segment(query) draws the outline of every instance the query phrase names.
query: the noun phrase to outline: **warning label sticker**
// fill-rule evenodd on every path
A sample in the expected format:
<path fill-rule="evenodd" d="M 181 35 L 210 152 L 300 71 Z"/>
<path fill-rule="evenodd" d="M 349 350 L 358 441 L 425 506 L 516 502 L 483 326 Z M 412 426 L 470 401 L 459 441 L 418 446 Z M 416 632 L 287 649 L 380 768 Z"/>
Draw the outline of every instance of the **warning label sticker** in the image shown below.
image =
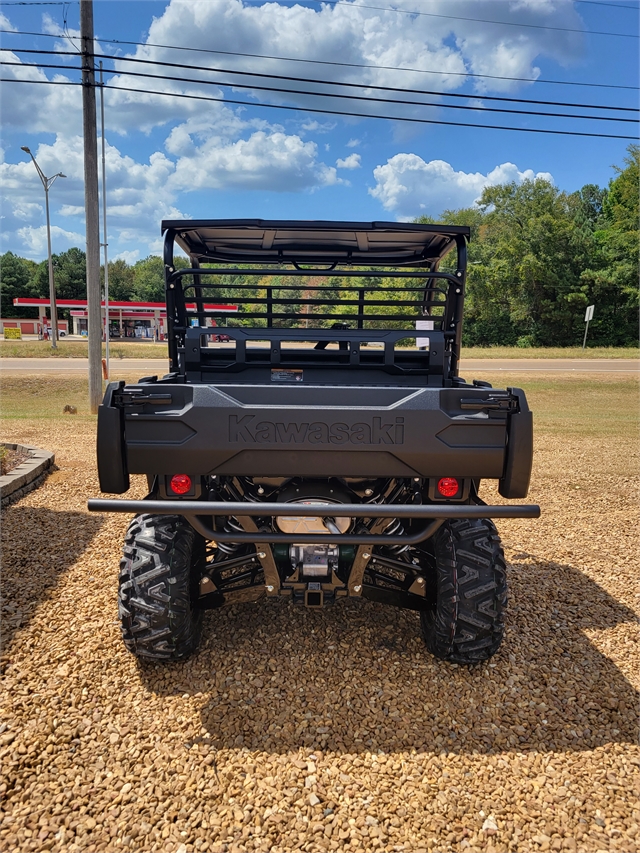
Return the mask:
<path fill-rule="evenodd" d="M 303 380 L 303 369 L 271 369 L 271 381 L 274 382 L 290 384 L 304 381 Z"/>

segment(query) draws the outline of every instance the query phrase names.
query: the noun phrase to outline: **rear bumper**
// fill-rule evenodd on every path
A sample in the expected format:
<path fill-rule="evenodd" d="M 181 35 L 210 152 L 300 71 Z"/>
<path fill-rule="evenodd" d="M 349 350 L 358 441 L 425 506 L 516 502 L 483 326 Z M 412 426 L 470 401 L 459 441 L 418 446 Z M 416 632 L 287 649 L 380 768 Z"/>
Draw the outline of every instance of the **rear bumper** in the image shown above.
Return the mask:
<path fill-rule="evenodd" d="M 213 518 L 233 516 L 239 518 L 247 517 L 269 519 L 275 516 L 315 516 L 327 514 L 327 505 L 277 503 L 189 501 L 185 500 L 147 500 L 93 499 L 88 501 L 88 510 L 96 512 L 116 512 L 132 514 L 151 514 L 182 515 L 203 537 L 221 542 L 250 543 L 260 542 L 298 544 L 301 540 L 301 534 L 274 533 L 270 530 L 262 530 L 256 525 L 255 531 L 226 533 L 215 529 Z M 397 536 L 371 533 L 304 535 L 304 542 L 308 544 L 320 544 L 369 545 L 414 544 L 428 539 L 445 519 L 488 518 L 539 518 L 541 509 L 536 505 L 499 505 L 495 506 L 460 504 L 399 505 L 395 504 L 331 504 L 330 511 L 332 516 L 360 519 L 389 518 L 424 520 L 430 523 L 416 533 Z"/>
<path fill-rule="evenodd" d="M 532 417 L 523 392 L 516 388 L 503 391 L 468 386 L 451 388 L 316 386 L 191 385 L 162 382 L 125 386 L 110 384 L 98 414 L 98 469 L 102 491 L 120 495 L 129 489 L 129 473 L 155 475 L 182 472 L 193 475 L 288 477 L 438 478 L 443 476 L 499 480 L 501 496 L 515 500 L 526 497 L 532 462 Z"/>

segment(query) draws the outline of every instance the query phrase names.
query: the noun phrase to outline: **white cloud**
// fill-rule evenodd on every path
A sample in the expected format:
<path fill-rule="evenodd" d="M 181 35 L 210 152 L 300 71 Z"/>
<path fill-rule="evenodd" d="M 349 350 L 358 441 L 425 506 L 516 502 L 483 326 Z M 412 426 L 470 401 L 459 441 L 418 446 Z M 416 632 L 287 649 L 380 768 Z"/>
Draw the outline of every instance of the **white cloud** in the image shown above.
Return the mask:
<path fill-rule="evenodd" d="M 541 73 L 535 61 L 543 55 L 564 66 L 580 59 L 584 40 L 581 34 L 506 25 L 511 23 L 580 29 L 582 22 L 571 0 L 523 0 L 495 5 L 494 0 L 457 0 L 455 14 L 461 18 L 504 19 L 504 25 L 402 13 L 415 10 L 415 0 L 398 0 L 390 10 L 371 9 L 356 2 L 312 8 L 271 2 L 256 6 L 245 0 L 171 0 L 162 14 L 151 22 L 147 44 L 119 58 L 118 70 L 234 82 L 233 73 L 215 74 L 194 67 L 300 75 L 326 82 L 337 80 L 362 84 L 422 88 L 436 93 L 453 91 L 465 83 L 465 72 L 535 79 Z M 110 77 L 105 95 L 107 127 L 120 133 L 150 132 L 153 128 L 231 111 L 221 104 L 180 98 L 182 93 L 223 99 L 232 90 L 198 82 L 158 81 L 121 75 Z M 81 133 L 81 87 L 5 84 L 3 98 L 3 124 L 14 127 L 23 126 L 32 132 Z M 237 89 L 232 95 L 248 101 L 318 106 L 318 97 Z M 228 51 L 231 44 L 236 52 L 328 62 L 318 65 L 211 53 L 169 50 L 152 44 L 183 44 L 206 51 Z M 510 80 L 476 79 L 473 83 L 478 94 L 519 89 L 523 85 Z M 5 66 L 5 77 L 46 82 L 48 71 L 23 66 Z M 333 106 L 343 111 L 372 112 L 380 111 L 377 104 L 322 100 L 322 107 Z M 44 29 L 61 37 L 55 49 L 70 48 L 57 22 L 45 16 Z M 184 63 L 185 70 L 126 62 L 127 58 Z M 450 0 L 431 0 L 429 15 L 451 15 Z M 301 127 L 308 132 L 327 132 L 335 125 L 308 118 Z M 77 81 L 77 73 L 48 75 L 60 83 Z M 300 90 L 327 91 L 322 84 L 300 83 Z M 4 59 L 20 62 L 17 56 L 3 49 Z M 403 107 L 397 113 L 413 114 L 421 108 Z M 252 83 L 252 77 L 234 77 L 237 83 Z M 335 65 L 347 57 L 351 66 Z M 348 146 L 356 147 L 358 140 L 352 139 Z"/>
<path fill-rule="evenodd" d="M 0 12 L 0 28 L 4 30 L 8 30 L 12 32 L 16 32 L 16 28 L 12 25 L 8 19 L 4 14 Z"/>
<path fill-rule="evenodd" d="M 54 133 L 58 130 L 70 134 L 82 132 L 82 104 L 80 86 L 65 85 L 70 82 L 71 78 L 62 74 L 53 74 L 50 79 L 62 85 L 39 85 L 49 79 L 42 69 L 23 65 L 17 54 L 5 49 L 0 49 L 0 58 L 5 61 L 19 64 L 3 66 L 3 77 L 13 81 L 33 81 L 38 85 L 31 85 L 27 82 L 6 82 L 2 84 L 2 121 L 6 128 L 23 128 L 30 133 Z"/>
<path fill-rule="evenodd" d="M 66 217 L 81 216 L 83 215 L 85 210 L 84 206 L 67 204 L 62 204 L 58 210 L 59 215 Z"/>
<path fill-rule="evenodd" d="M 530 169 L 521 172 L 513 163 L 503 163 L 486 174 L 455 171 L 449 163 L 441 160 L 425 161 L 416 154 L 400 153 L 389 159 L 385 165 L 379 165 L 374 169 L 375 187 L 369 190 L 370 194 L 381 202 L 385 209 L 394 213 L 401 219 L 412 219 L 422 214 L 438 215 L 445 209 L 454 209 L 471 206 L 480 196 L 485 187 L 513 181 L 520 182 L 528 179 L 539 178 L 554 181 L 549 173 L 535 173 Z"/>
<path fill-rule="evenodd" d="M 197 190 L 265 190 L 275 192 L 301 192 L 348 182 L 338 177 L 336 168 L 323 163 L 315 143 L 270 127 L 263 121 L 247 123 L 225 108 L 206 121 L 190 120 L 173 129 L 167 141 L 168 154 L 157 150 L 141 163 L 107 142 L 106 149 L 108 239 L 113 254 L 132 252 L 131 244 L 142 243 L 147 251 L 162 251 L 158 225 L 162 219 L 190 218 L 175 205 L 179 193 Z M 51 189 L 50 198 L 54 252 L 62 250 L 84 230 L 84 174 L 82 137 L 59 135 L 53 144 L 40 144 L 33 152 L 46 176 L 63 170 L 67 179 L 59 179 Z M 26 156 L 21 163 L 0 163 L 0 182 L 2 186 L 2 228 L 3 246 L 17 244 L 17 249 L 32 257 L 42 256 L 43 188 L 30 159 Z M 268 129 L 251 131 L 258 124 Z M 70 224 L 60 228 L 60 218 Z"/>
<path fill-rule="evenodd" d="M 305 142 L 296 135 L 287 135 L 281 132 L 267 132 L 261 130 L 251 134 L 248 139 L 240 139 L 233 142 L 214 137 L 188 155 L 182 156 L 176 164 L 175 174 L 169 179 L 168 186 L 174 190 L 189 191 L 206 188 L 216 189 L 265 190 L 280 192 L 292 192 L 340 183 L 335 169 L 317 160 L 317 144 L 311 141 Z"/>
<path fill-rule="evenodd" d="M 186 121 L 175 125 L 165 141 L 165 149 L 176 157 L 189 156 L 196 152 L 198 144 L 214 136 L 218 138 L 231 139 L 237 138 L 249 125 L 228 108 L 221 105 L 214 105 L 213 110 L 208 110 L 206 115 L 191 117 Z"/>
<path fill-rule="evenodd" d="M 47 13 L 42 14 L 42 30 L 47 34 L 60 36 L 61 40 L 65 40 L 65 31 L 62 26 Z M 67 27 L 66 32 L 68 33 L 69 37 L 79 39 L 80 37 L 80 31 Z M 62 41 L 58 45 L 62 50 L 63 41 Z M 70 44 L 68 40 L 66 44 Z"/>
<path fill-rule="evenodd" d="M 34 219 L 42 216 L 44 211 L 43 205 L 35 203 L 19 202 L 13 206 L 13 214 L 16 219 L 27 222 Z"/>
<path fill-rule="evenodd" d="M 343 159 L 339 158 L 336 163 L 336 168 L 349 169 L 355 169 L 360 168 L 361 164 L 361 155 L 356 153 L 352 153 Z"/>
<path fill-rule="evenodd" d="M 348 148 L 352 148 L 357 147 L 361 144 L 361 140 L 356 138 L 350 138 L 346 145 Z"/>
<path fill-rule="evenodd" d="M 132 250 L 128 251 L 122 251 L 118 253 L 115 257 L 109 260 L 124 260 L 127 264 L 132 265 L 136 263 L 140 258 L 140 254 L 139 250 Z"/>
<path fill-rule="evenodd" d="M 38 227 L 28 226 L 18 229 L 18 237 L 31 255 L 35 257 L 47 256 L 47 233 L 46 224 Z M 84 247 L 85 237 L 79 233 L 65 230 L 55 225 L 51 225 L 51 232 L 52 244 L 55 244 L 54 252 L 58 252 L 71 247 Z"/>
<path fill-rule="evenodd" d="M 579 34 L 540 29 L 535 26 L 558 26 L 579 29 L 582 21 L 570 0 L 531 0 L 497 4 L 492 0 L 457 0 L 455 14 L 464 20 L 452 20 L 450 0 L 430 0 L 429 15 L 403 14 L 403 10 L 415 12 L 416 0 L 397 0 L 393 9 L 372 9 L 357 2 L 307 7 L 269 2 L 257 6 L 242 0 L 211 0 L 195 3 L 190 0 L 171 0 L 162 15 L 154 19 L 149 29 L 148 44 L 137 48 L 130 58 L 186 64 L 186 70 L 172 69 L 171 75 L 252 84 L 270 85 L 265 79 L 233 76 L 232 70 L 301 76 L 322 81 L 299 83 L 301 94 L 235 89 L 233 97 L 249 101 L 318 106 L 319 98 L 303 94 L 303 90 L 327 92 L 325 83 L 335 81 L 426 89 L 436 93 L 457 90 L 465 81 L 466 72 L 535 78 L 541 73 L 535 61 L 543 54 L 565 65 L 580 59 L 584 38 Z M 167 123 L 169 115 L 179 120 L 202 115 L 204 110 L 217 109 L 213 104 L 113 90 L 108 93 L 111 123 L 117 122 L 121 130 Z M 202 83 L 162 82 L 166 94 L 193 93 L 222 98 L 229 90 Z M 478 93 L 519 89 L 522 84 L 509 80 L 477 79 L 473 82 Z M 348 111 L 377 113 L 379 105 L 323 99 L 322 105 Z M 159 84 L 122 75 L 111 79 L 111 86 L 155 89 Z M 167 68 L 127 63 L 125 56 L 119 70 L 166 74 Z M 333 124 L 310 118 L 301 126 L 304 131 L 326 132 Z M 182 44 L 205 51 L 198 55 L 154 46 L 165 44 Z M 505 20 L 505 24 L 478 25 L 476 18 Z M 402 107 L 397 113 L 413 114 L 420 108 Z M 219 69 L 225 73 L 213 75 L 197 68 Z M 247 54 L 289 58 L 264 60 Z M 236 55 L 232 58 L 224 53 L 232 43 Z M 296 63 L 297 58 L 328 64 Z M 532 28 L 520 28 L 517 24 L 534 24 Z"/>
<path fill-rule="evenodd" d="M 301 125 L 302 129 L 308 132 L 327 133 L 335 129 L 337 123 L 327 122 L 321 123 L 315 120 L 308 120 Z"/>
<path fill-rule="evenodd" d="M 111 145 L 106 145 L 107 196 L 107 211 L 109 242 L 114 252 L 127 250 L 126 243 L 142 242 L 160 251 L 159 223 L 162 218 L 189 218 L 175 206 L 175 194 L 167 190 L 166 185 L 175 168 L 174 162 L 161 152 L 154 152 L 145 164 L 137 162 Z M 51 212 L 53 251 L 57 252 L 71 245 L 84 245 L 84 186 L 83 139 L 76 137 L 59 137 L 50 145 L 42 144 L 33 152 L 44 173 L 50 175 L 62 170 L 68 178 L 56 180 L 49 193 Z M 2 237 L 4 246 L 18 245 L 15 250 L 25 251 L 31 257 L 41 257 L 46 248 L 42 186 L 31 160 L 26 157 L 24 161 L 16 164 L 0 163 L 0 183 L 2 187 Z M 59 224 L 61 217 L 70 223 L 63 228 Z"/>

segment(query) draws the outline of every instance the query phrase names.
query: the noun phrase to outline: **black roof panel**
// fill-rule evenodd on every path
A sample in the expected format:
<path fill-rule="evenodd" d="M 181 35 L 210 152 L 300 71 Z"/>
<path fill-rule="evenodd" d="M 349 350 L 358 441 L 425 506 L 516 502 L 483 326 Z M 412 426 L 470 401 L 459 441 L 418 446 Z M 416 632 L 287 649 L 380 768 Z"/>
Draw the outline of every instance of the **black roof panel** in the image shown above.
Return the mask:
<path fill-rule="evenodd" d="M 469 238 L 470 228 L 462 226 L 433 225 L 391 222 L 356 222 L 260 220 L 166 220 L 162 222 L 162 232 L 174 231 L 177 244 L 191 257 L 202 262 L 266 264 L 279 263 L 324 264 L 336 262 L 363 265 L 398 266 L 425 266 L 444 257 L 456 244 L 456 239 Z"/>

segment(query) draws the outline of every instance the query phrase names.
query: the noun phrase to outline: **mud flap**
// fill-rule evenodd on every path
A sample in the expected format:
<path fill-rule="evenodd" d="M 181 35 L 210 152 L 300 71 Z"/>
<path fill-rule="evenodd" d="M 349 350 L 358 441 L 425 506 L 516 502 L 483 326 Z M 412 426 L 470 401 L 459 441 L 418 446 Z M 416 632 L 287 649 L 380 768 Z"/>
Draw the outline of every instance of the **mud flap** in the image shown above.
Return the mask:
<path fill-rule="evenodd" d="M 528 407 L 524 391 L 516 388 L 507 388 L 509 392 L 518 399 L 518 411 L 510 414 L 509 419 L 507 438 L 507 448 L 504 472 L 502 477 L 499 481 L 499 492 L 501 496 L 511 499 L 518 498 L 526 498 L 528 491 L 533 459 L 533 417 Z"/>
<path fill-rule="evenodd" d="M 103 493 L 121 494 L 129 490 L 130 482 L 127 466 L 125 442 L 124 437 L 124 410 L 113 405 L 113 394 L 124 386 L 124 381 L 110 383 L 107 387 L 104 399 L 98 410 L 97 441 L 97 459 L 100 488 Z"/>

